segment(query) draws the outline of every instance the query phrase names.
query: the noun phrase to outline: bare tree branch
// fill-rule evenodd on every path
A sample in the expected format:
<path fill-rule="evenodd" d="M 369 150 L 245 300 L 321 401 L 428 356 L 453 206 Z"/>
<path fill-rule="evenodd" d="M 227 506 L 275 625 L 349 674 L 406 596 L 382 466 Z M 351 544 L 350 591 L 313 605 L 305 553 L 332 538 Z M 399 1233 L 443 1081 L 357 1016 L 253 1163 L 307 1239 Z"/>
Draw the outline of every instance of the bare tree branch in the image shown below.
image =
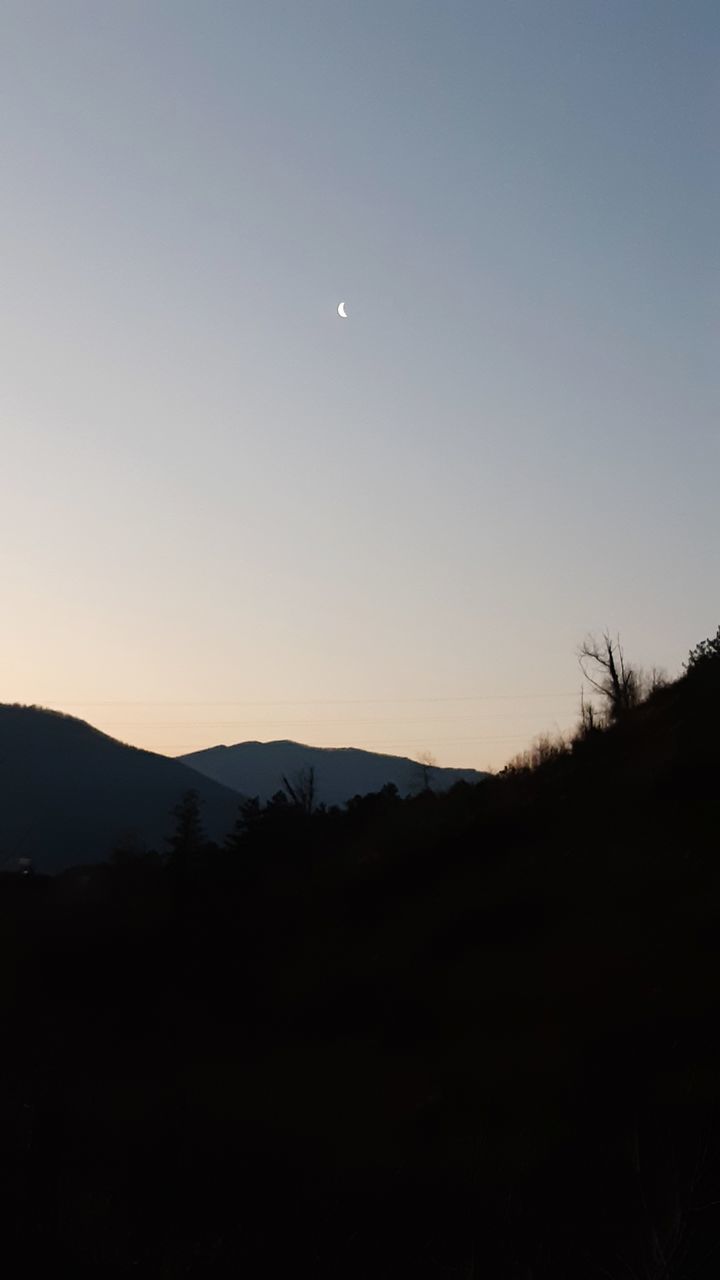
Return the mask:
<path fill-rule="evenodd" d="M 615 722 L 640 701 L 642 681 L 639 671 L 627 664 L 619 636 L 614 640 L 606 630 L 599 641 L 592 636 L 587 637 L 578 650 L 578 660 L 583 675 L 591 687 L 604 697 L 609 718 Z"/>

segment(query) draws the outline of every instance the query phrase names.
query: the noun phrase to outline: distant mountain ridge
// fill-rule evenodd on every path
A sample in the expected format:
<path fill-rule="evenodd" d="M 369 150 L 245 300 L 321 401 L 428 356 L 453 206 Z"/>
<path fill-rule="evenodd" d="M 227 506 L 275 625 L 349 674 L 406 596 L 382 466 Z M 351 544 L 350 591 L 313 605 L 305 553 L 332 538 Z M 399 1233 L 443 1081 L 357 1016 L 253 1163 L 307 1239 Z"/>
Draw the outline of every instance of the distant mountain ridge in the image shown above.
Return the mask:
<path fill-rule="evenodd" d="M 16 870 L 20 858 L 30 858 L 36 871 L 55 872 L 71 865 L 104 861 L 119 844 L 128 843 L 162 850 L 176 822 L 171 813 L 184 791 L 195 789 L 200 797 L 202 822 L 209 837 L 221 841 L 237 817 L 238 794 L 190 769 L 180 761 L 123 744 L 75 717 L 33 706 L 0 704 L 0 783 L 3 787 L 0 808 L 0 870 Z"/>
<path fill-rule="evenodd" d="M 180 761 L 205 776 L 247 797 L 258 796 L 263 803 L 283 787 L 283 776 L 292 783 L 297 774 L 309 768 L 313 768 L 317 803 L 341 805 L 356 795 L 379 791 L 385 785 L 393 783 L 404 797 L 422 788 L 425 777 L 433 790 L 444 791 L 459 781 L 478 783 L 488 775 L 473 769 L 446 768 L 425 765 L 406 757 L 372 752 L 356 748 L 335 748 L 317 747 L 288 740 L 265 742 L 251 741 L 228 746 L 222 745 L 176 757 Z"/>
<path fill-rule="evenodd" d="M 174 759 L 119 742 L 76 717 L 36 706 L 0 703 L 0 871 L 17 869 L 21 859 L 30 859 L 35 870 L 52 874 L 69 866 L 102 862 L 121 846 L 162 850 L 175 826 L 173 810 L 186 790 L 198 792 L 202 825 L 209 838 L 220 843 L 236 823 L 240 795 L 259 796 L 264 802 L 307 767 L 315 768 L 316 800 L 328 804 L 341 804 L 355 795 L 376 791 L 392 781 L 403 796 L 421 788 L 425 767 L 408 759 L 349 748 L 318 748 L 292 742 L 246 743 L 209 749 Z M 476 782 L 486 776 L 474 770 L 427 768 L 427 778 L 433 789 L 444 790 L 460 779 Z"/>

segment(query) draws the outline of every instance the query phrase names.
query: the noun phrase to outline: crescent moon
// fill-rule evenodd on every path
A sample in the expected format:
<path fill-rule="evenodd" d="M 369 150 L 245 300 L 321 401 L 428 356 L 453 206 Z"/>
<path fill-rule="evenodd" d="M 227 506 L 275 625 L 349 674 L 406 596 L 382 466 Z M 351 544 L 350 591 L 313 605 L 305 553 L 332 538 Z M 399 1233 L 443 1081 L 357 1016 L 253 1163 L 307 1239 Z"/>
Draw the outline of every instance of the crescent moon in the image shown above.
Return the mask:
<path fill-rule="evenodd" d="M 339 317 L 344 319 L 348 318 L 345 307 L 345 302 L 341 301 L 337 308 L 337 312 Z"/>

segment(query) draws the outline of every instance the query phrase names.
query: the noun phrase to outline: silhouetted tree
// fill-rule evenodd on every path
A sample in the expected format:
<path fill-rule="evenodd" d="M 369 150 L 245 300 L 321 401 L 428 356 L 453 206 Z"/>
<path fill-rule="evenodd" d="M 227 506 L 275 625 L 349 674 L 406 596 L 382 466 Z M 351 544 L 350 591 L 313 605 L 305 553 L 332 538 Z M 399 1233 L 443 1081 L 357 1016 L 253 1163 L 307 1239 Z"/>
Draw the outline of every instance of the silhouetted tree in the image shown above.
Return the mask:
<path fill-rule="evenodd" d="M 537 736 L 535 740 L 529 748 L 515 756 L 504 768 L 503 773 L 516 773 L 525 770 L 535 770 L 565 754 L 568 748 L 564 736 L 559 733 L 552 735 L 548 733 L 544 733 Z"/>
<path fill-rule="evenodd" d="M 421 794 L 425 794 L 432 791 L 432 771 L 436 766 L 436 760 L 429 751 L 424 751 L 417 762 L 416 772 L 414 781 L 413 790 Z"/>
<path fill-rule="evenodd" d="M 720 661 L 720 625 L 715 636 L 702 641 L 691 650 L 687 661 L 684 665 L 685 671 L 689 673 L 706 666 L 711 662 Z"/>
<path fill-rule="evenodd" d="M 581 739 L 586 738 L 598 731 L 601 727 L 593 704 L 585 699 L 584 690 L 581 689 L 580 712 L 580 720 L 577 735 Z"/>
<path fill-rule="evenodd" d="M 236 821 L 232 830 L 227 836 L 224 843 L 225 849 L 230 852 L 238 852 L 247 842 L 248 837 L 256 830 L 262 818 L 262 810 L 258 796 L 241 800 Z"/>
<path fill-rule="evenodd" d="M 647 697 L 654 693 L 658 690 L 667 687 L 670 682 L 665 669 L 653 666 L 649 674 L 643 677 L 643 696 Z"/>
<path fill-rule="evenodd" d="M 590 635 L 583 643 L 578 652 L 579 663 L 584 676 L 593 689 L 604 698 L 608 719 L 612 722 L 617 721 L 642 699 L 642 680 L 639 672 L 627 664 L 619 637 L 614 640 L 606 631 L 599 641 Z"/>
<path fill-rule="evenodd" d="M 169 847 L 169 863 L 172 871 L 179 880 L 184 881 L 196 867 L 201 858 L 206 843 L 200 816 L 200 804 L 198 794 L 194 789 L 185 791 L 179 803 L 172 811 L 176 819 L 176 827 L 173 835 L 168 838 L 167 843 Z"/>
<path fill-rule="evenodd" d="M 311 815 L 315 806 L 315 771 L 312 766 L 301 770 L 296 774 L 292 784 L 284 775 L 282 780 L 287 793 L 296 807 L 306 814 Z"/>

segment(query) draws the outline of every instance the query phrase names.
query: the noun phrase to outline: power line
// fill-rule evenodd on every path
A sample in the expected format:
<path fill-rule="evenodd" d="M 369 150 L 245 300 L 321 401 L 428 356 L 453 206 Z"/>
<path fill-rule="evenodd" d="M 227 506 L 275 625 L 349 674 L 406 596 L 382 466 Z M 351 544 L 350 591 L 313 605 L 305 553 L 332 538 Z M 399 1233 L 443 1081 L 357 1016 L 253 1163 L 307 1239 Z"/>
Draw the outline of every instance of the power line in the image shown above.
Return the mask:
<path fill-rule="evenodd" d="M 559 692 L 533 692 L 529 693 L 468 695 L 445 697 L 421 697 L 330 699 L 294 699 L 280 700 L 274 699 L 198 701 L 172 700 L 117 700 L 85 701 L 62 699 L 46 699 L 45 703 L 61 703 L 66 706 L 88 707 L 111 706 L 195 706 L 203 707 L 218 706 L 226 707 L 247 706 L 366 705 L 395 705 L 403 703 L 446 703 L 501 700 L 520 700 L 550 698 L 577 698 L 578 690 Z"/>
<path fill-rule="evenodd" d="M 241 728 L 248 727 L 264 729 L 288 727 L 323 728 L 338 726 L 393 724 L 454 724 L 465 721 L 477 722 L 478 716 L 458 716 L 445 718 L 431 717 L 401 718 L 391 717 L 321 720 L 303 720 L 285 719 L 273 721 L 255 720 L 236 720 L 216 721 L 208 720 L 174 721 L 143 720 L 137 721 L 103 721 L 107 727 L 120 728 L 161 728 L 174 727 Z M 537 719 L 537 713 L 515 713 L 493 716 L 492 719 Z"/>

